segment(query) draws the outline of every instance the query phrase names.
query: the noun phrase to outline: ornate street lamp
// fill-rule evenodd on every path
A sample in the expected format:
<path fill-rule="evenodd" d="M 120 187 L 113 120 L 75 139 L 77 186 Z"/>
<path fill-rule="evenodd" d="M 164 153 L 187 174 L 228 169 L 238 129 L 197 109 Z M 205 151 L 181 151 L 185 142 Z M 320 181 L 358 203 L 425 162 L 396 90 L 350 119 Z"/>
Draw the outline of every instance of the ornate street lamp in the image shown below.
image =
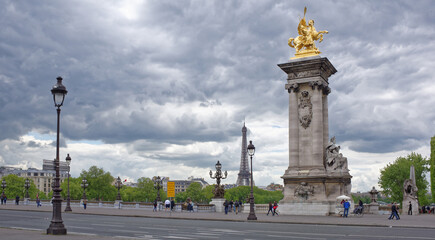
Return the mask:
<path fill-rule="evenodd" d="M 120 189 L 122 186 L 122 182 L 119 176 L 118 177 L 116 181 L 115 186 L 116 186 L 118 190 L 118 194 L 116 198 L 116 200 L 120 201 L 122 200 L 121 197 L 120 193 Z"/>
<path fill-rule="evenodd" d="M 7 188 L 7 186 L 6 182 L 3 178 L 1 186 L 2 188 L 2 195 L 5 195 L 5 191 L 4 193 L 6 186 Z M 2 203 L 3 205 L 3 202 Z"/>
<path fill-rule="evenodd" d="M 161 188 L 162 180 L 160 177 L 161 176 L 156 176 L 158 177 L 153 177 L 154 186 L 157 191 L 157 194 L 156 201 L 159 202 L 161 201 L 160 194 L 160 190 L 162 187 Z"/>
<path fill-rule="evenodd" d="M 70 156 L 69 155 L 68 153 L 66 158 L 66 160 L 65 158 L 68 168 L 68 182 L 67 187 L 68 185 L 67 190 L 67 205 L 65 209 L 65 212 L 72 212 L 72 210 L 70 206 L 70 190 L 69 186 L 70 180 L 69 182 L 70 176 L 70 168 L 71 160 L 72 160 Z"/>
<path fill-rule="evenodd" d="M 24 186 L 26 191 L 24 199 L 24 204 L 27 205 L 28 205 L 29 201 L 29 193 L 28 191 L 30 187 L 30 180 L 27 178 L 26 177 Z"/>
<path fill-rule="evenodd" d="M 250 205 L 250 212 L 248 217 L 247 220 L 257 220 L 257 218 L 255 214 L 254 205 L 253 185 L 253 172 L 252 168 L 253 168 L 252 164 L 252 160 L 253 156 L 255 153 L 255 146 L 253 145 L 251 139 L 250 142 L 247 148 L 248 154 L 250 156 L 251 162 L 251 186 Z"/>
<path fill-rule="evenodd" d="M 86 178 L 83 178 L 82 181 L 81 186 L 83 189 L 83 200 L 87 199 L 86 198 L 86 189 L 88 186 L 88 184 Z"/>
<path fill-rule="evenodd" d="M 224 172 L 224 177 L 222 174 L 222 169 L 221 171 L 222 166 L 220 162 L 218 161 L 215 166 L 216 170 L 214 177 L 211 169 L 209 173 L 212 179 L 216 179 L 217 184 L 216 185 L 214 191 L 213 189 L 214 197 L 215 198 L 224 198 L 224 194 L 225 192 L 224 187 L 220 185 L 221 179 L 226 179 L 227 177 L 227 171 Z"/>
<path fill-rule="evenodd" d="M 60 188 L 59 157 L 59 137 L 60 115 L 60 108 L 63 104 L 65 96 L 68 93 L 65 87 L 62 83 L 62 78 L 57 76 L 57 82 L 51 90 L 53 97 L 54 103 L 57 108 L 57 135 L 56 154 L 56 158 L 54 162 L 56 173 L 54 180 L 54 184 L 52 184 L 53 192 L 53 214 L 50 226 L 47 230 L 47 234 L 60 235 L 66 235 L 67 231 L 64 226 L 63 221 L 61 215 L 61 207 L 62 201 L 60 193 L 63 190 Z"/>
<path fill-rule="evenodd" d="M 28 199 L 29 197 L 29 193 L 28 191 L 30 187 L 30 180 L 27 178 L 26 178 L 24 186 L 26 190 L 25 198 Z"/>

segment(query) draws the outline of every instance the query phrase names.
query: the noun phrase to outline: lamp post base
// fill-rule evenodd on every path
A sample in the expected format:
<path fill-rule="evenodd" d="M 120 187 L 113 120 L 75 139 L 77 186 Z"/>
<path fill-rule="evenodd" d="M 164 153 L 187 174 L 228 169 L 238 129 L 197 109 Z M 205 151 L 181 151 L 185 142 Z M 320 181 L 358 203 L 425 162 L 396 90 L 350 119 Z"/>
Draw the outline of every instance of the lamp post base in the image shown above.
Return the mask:
<path fill-rule="evenodd" d="M 65 210 L 63 211 L 68 212 L 72 212 L 72 210 L 70 206 L 66 206 Z"/>
<path fill-rule="evenodd" d="M 54 223 L 52 222 L 47 230 L 47 234 L 56 235 L 65 235 L 67 234 L 67 230 L 64 226 L 63 223 Z"/>
<path fill-rule="evenodd" d="M 255 214 L 256 213 L 250 213 L 247 219 L 248 220 L 257 220 L 257 218 Z"/>

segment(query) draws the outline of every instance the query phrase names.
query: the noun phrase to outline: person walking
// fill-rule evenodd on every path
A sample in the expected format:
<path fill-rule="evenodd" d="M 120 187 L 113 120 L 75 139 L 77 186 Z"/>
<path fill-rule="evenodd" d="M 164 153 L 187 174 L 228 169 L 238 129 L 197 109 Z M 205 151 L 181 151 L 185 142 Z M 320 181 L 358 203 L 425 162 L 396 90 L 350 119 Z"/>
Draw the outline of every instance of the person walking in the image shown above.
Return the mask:
<path fill-rule="evenodd" d="M 235 214 L 238 214 L 239 207 L 239 203 L 240 202 L 236 201 L 235 200 L 234 207 Z"/>
<path fill-rule="evenodd" d="M 228 214 L 229 203 L 228 200 L 224 200 L 226 201 L 223 203 L 225 210 L 225 214 Z"/>
<path fill-rule="evenodd" d="M 166 199 L 165 202 L 165 211 L 168 211 L 170 208 L 170 204 L 171 204 L 169 199 Z"/>
<path fill-rule="evenodd" d="M 155 200 L 153 204 L 153 213 L 154 211 L 157 212 L 157 200 Z"/>
<path fill-rule="evenodd" d="M 83 205 L 85 210 L 86 210 L 87 204 L 87 200 L 86 197 L 83 201 Z"/>
<path fill-rule="evenodd" d="M 171 211 L 173 211 L 175 205 L 175 201 L 172 199 L 170 203 L 171 205 L 170 204 L 171 208 Z"/>
<path fill-rule="evenodd" d="M 20 198 L 17 194 L 16 199 L 16 205 L 19 205 L 19 202 Z"/>
<path fill-rule="evenodd" d="M 229 210 L 231 213 L 233 206 L 233 202 L 234 204 L 233 200 L 230 200 L 229 205 Z"/>
<path fill-rule="evenodd" d="M 1 199 L 1 205 L 3 205 L 4 201 L 4 194 L 2 193 L 0 197 Z"/>
<path fill-rule="evenodd" d="M 409 203 L 408 215 L 412 215 L 412 204 L 410 200 Z"/>
<path fill-rule="evenodd" d="M 346 218 L 348 217 L 349 207 L 350 209 L 350 204 L 348 200 L 344 200 L 346 201 L 343 203 L 344 210 L 343 217 L 347 217 Z"/>
<path fill-rule="evenodd" d="M 397 221 L 398 220 L 400 219 L 400 218 L 397 211 L 397 207 L 395 202 L 394 201 L 391 207 L 391 214 L 389 218 L 387 219 L 392 220 L 395 216 Z"/>
<path fill-rule="evenodd" d="M 270 213 L 274 214 L 273 213 L 273 206 L 272 202 L 269 202 L 269 209 L 267 213 L 267 215 Z"/>
<path fill-rule="evenodd" d="M 240 200 L 238 201 L 239 205 L 239 212 L 241 212 L 241 209 L 243 205 L 242 206 L 242 201 Z"/>
<path fill-rule="evenodd" d="M 278 205 L 276 201 L 274 201 L 273 210 L 273 217 L 275 215 L 279 215 L 277 211 L 277 209 Z"/>

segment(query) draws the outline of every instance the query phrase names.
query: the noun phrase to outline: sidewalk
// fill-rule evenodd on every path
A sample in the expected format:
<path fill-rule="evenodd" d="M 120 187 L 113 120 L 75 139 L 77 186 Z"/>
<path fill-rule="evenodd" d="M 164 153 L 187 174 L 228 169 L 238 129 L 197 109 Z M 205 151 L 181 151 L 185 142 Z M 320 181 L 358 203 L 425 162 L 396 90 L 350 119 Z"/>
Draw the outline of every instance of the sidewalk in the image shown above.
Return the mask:
<path fill-rule="evenodd" d="M 275 216 L 267 215 L 263 213 L 257 213 L 257 222 L 292 224 L 305 224 L 328 225 L 359 226 L 384 227 L 401 227 L 424 228 L 430 228 L 435 229 L 435 214 L 410 215 L 401 215 L 401 220 L 388 220 L 388 215 L 371 215 L 367 214 L 362 217 L 350 216 L 347 218 L 343 218 L 335 216 L 283 216 L 285 215 Z M 65 206 L 63 203 L 62 208 L 62 214 L 87 214 L 110 215 L 136 217 L 162 218 L 219 221 L 238 221 L 247 222 L 247 214 L 240 213 L 236 215 L 232 211 L 226 215 L 224 213 L 170 212 L 161 211 L 157 212 L 153 212 L 149 210 L 135 209 L 134 208 L 128 209 L 89 207 L 85 210 L 77 206 L 72 206 L 72 213 L 67 213 L 63 212 Z M 38 208 L 34 205 L 0 205 L 0 212 L 2 209 L 28 211 L 43 211 L 52 212 L 52 206 L 43 206 Z"/>

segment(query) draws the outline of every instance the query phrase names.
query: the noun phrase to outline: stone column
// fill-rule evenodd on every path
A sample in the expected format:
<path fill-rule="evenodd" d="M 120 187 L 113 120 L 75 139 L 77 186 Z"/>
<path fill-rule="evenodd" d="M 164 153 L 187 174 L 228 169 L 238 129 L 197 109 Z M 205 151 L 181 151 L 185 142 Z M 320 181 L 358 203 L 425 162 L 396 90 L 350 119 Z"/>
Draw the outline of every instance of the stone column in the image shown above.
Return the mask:
<path fill-rule="evenodd" d="M 323 148 L 324 154 L 325 154 L 327 143 L 328 145 L 329 139 L 329 125 L 328 106 L 328 95 L 331 91 L 331 90 L 327 85 L 323 90 Z M 326 167 L 325 159 L 323 162 L 325 167 Z"/>
<path fill-rule="evenodd" d="M 299 85 L 295 83 L 296 84 L 287 84 L 286 87 L 288 89 L 289 97 L 289 164 L 288 171 L 297 170 L 299 167 L 299 139 L 298 108 L 298 104 L 297 93 L 299 90 Z"/>
<path fill-rule="evenodd" d="M 311 167 L 314 169 L 324 169 L 324 149 L 323 138 L 324 140 L 323 125 L 323 82 L 321 81 L 316 81 L 314 82 L 310 82 L 310 86 L 311 86 L 313 90 L 312 103 L 312 115 L 313 113 L 312 122 L 312 150 Z"/>

